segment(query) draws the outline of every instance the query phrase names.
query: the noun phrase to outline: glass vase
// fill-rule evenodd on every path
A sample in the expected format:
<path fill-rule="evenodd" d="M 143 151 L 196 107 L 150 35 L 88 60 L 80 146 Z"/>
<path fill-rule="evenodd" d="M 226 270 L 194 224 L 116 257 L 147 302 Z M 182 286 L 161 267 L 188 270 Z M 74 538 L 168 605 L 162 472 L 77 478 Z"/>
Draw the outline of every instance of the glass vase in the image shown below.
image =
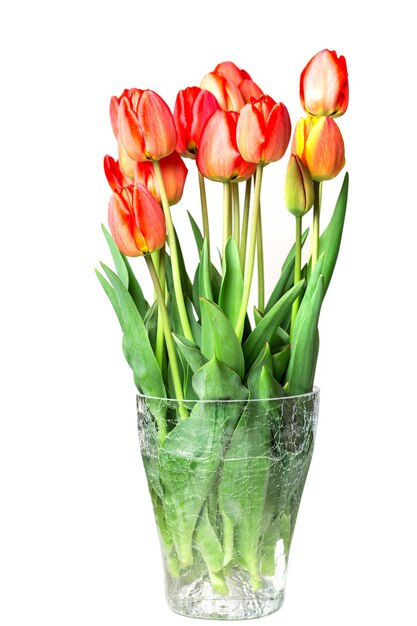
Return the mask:
<path fill-rule="evenodd" d="M 262 400 L 202 401 L 183 401 L 151 398 L 141 395 L 137 397 L 138 423 L 141 451 L 160 539 L 163 557 L 167 600 L 172 610 L 185 616 L 210 619 L 248 619 L 261 617 L 279 609 L 283 601 L 288 558 L 298 510 L 313 451 L 319 404 L 319 389 L 310 393 L 298 396 Z M 165 434 L 158 426 L 163 421 L 167 426 Z"/>

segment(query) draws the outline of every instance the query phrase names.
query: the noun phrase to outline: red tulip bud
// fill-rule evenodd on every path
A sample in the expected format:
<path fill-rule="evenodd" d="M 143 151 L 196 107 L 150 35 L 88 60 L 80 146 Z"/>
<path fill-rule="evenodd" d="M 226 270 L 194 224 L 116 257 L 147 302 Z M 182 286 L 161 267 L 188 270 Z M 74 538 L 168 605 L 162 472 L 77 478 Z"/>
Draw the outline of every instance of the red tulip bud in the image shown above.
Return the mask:
<path fill-rule="evenodd" d="M 163 246 L 166 238 L 165 219 L 161 208 L 150 192 L 142 185 L 137 184 L 124 188 L 119 192 L 115 191 L 110 199 L 108 215 L 109 226 L 114 240 L 121 252 L 128 256 L 138 256 L 151 253 Z"/>
<path fill-rule="evenodd" d="M 284 104 L 275 102 L 271 97 L 264 95 L 256 100 L 252 99 L 251 103 L 245 105 L 241 111 L 237 127 L 237 146 L 243 158 L 249 162 L 266 164 L 281 159 L 288 146 L 291 134 L 291 123 L 287 109 Z"/>
<path fill-rule="evenodd" d="M 221 182 L 238 182 L 249 178 L 255 172 L 256 164 L 246 162 L 242 157 L 237 147 L 236 132 L 239 114 L 233 111 L 223 111 L 219 110 L 212 115 L 205 126 L 201 136 L 199 149 L 197 155 L 197 165 L 200 172 L 207 178 Z"/>
<path fill-rule="evenodd" d="M 160 160 L 160 167 L 169 204 L 173 205 L 178 203 L 182 196 L 185 182 L 188 171 L 183 160 L 177 152 L 173 152 L 172 154 Z M 143 185 L 150 191 L 157 201 L 161 204 L 161 197 L 153 165 L 151 162 L 137 162 L 135 165 L 135 172 L 134 176 L 135 182 Z"/>
<path fill-rule="evenodd" d="M 118 127 L 119 137 L 129 157 L 135 161 L 158 160 L 170 154 L 174 151 L 177 140 L 175 126 L 172 114 L 164 100 L 157 94 L 150 90 L 143 91 L 136 89 L 125 95 L 121 99 L 118 114 Z"/>
<path fill-rule="evenodd" d="M 307 167 L 311 175 L 312 179 L 318 182 L 333 179 L 341 170 L 345 164 L 345 155 L 343 138 L 339 128 L 334 120 L 329 117 L 318 117 L 320 118 L 307 117 L 306 119 L 302 118 L 298 121 L 294 134 L 292 148 L 292 152 L 298 155 Z"/>
<path fill-rule="evenodd" d="M 207 90 L 196 87 L 190 87 L 180 91 L 177 96 L 174 109 L 174 119 L 178 137 L 176 149 L 182 156 L 186 157 L 195 158 L 198 148 L 203 127 L 207 121 L 215 111 L 219 109 L 218 103 L 214 95 Z"/>
<path fill-rule="evenodd" d="M 309 62 L 301 74 L 300 85 L 300 97 L 302 105 L 308 114 L 315 116 L 328 116 L 337 117 L 343 115 L 347 109 L 349 96 L 348 89 L 348 76 L 346 62 L 344 56 L 338 57 L 335 51 L 330 51 L 326 49 L 316 54 Z"/>

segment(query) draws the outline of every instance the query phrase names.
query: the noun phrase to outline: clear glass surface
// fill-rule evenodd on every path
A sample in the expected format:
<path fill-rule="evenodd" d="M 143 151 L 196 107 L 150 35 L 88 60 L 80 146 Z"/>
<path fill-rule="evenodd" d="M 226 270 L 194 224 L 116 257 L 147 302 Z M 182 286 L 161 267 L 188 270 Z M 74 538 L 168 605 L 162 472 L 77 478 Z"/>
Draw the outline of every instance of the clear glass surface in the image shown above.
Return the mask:
<path fill-rule="evenodd" d="M 161 543 L 164 566 L 167 600 L 172 610 L 186 616 L 209 619 L 249 619 L 264 616 L 279 609 L 283 601 L 289 552 L 300 502 L 313 451 L 319 404 L 319 389 L 299 396 L 262 400 L 214 401 L 182 401 L 137 396 L 139 435 L 142 455 Z M 162 436 L 158 428 L 162 418 L 168 425 L 167 434 Z"/>

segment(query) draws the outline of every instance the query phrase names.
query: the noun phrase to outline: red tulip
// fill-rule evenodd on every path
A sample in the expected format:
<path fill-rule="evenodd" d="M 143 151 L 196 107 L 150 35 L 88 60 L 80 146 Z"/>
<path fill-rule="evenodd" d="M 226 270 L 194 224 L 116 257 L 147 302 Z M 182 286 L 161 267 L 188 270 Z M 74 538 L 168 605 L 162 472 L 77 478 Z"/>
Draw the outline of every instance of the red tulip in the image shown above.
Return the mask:
<path fill-rule="evenodd" d="M 176 149 L 182 156 L 186 157 L 195 158 L 198 149 L 201 133 L 204 126 L 207 121 L 215 111 L 219 109 L 218 103 L 214 95 L 210 92 L 204 89 L 197 87 L 190 87 L 180 91 L 177 96 L 174 109 L 174 119 L 178 137 Z"/>
<path fill-rule="evenodd" d="M 339 129 L 335 121 L 330 117 L 307 117 L 306 119 L 302 118 L 298 121 L 294 134 L 292 148 L 292 152 L 300 157 L 310 172 L 312 179 L 318 182 L 333 179 L 341 170 L 345 164 L 345 155 L 343 138 Z"/>
<path fill-rule="evenodd" d="M 113 131 L 117 140 L 118 138 L 118 115 L 120 103 L 122 98 L 126 96 L 129 97 L 134 92 L 139 90 L 131 89 L 125 89 L 120 97 L 112 96 L 110 102 L 110 118 Z"/>
<path fill-rule="evenodd" d="M 165 220 L 162 209 L 149 191 L 142 185 L 137 184 L 126 187 L 119 192 L 115 191 L 110 200 L 108 214 L 109 225 L 113 238 L 121 252 L 128 256 L 139 256 L 151 253 L 159 249 L 164 245 L 166 238 Z"/>
<path fill-rule="evenodd" d="M 209 91 L 214 95 L 221 109 L 225 111 L 239 111 L 245 105 L 245 100 L 239 89 L 234 82 L 216 72 L 211 72 L 204 77 L 201 82 L 200 87 Z"/>
<path fill-rule="evenodd" d="M 133 180 L 129 177 L 125 176 L 121 170 L 119 164 L 119 162 L 114 160 L 111 156 L 107 155 L 104 158 L 104 169 L 107 180 L 110 186 L 113 191 L 120 191 L 122 188 L 132 184 Z"/>
<path fill-rule="evenodd" d="M 275 102 L 270 96 L 264 95 L 256 100 L 252 99 L 251 103 L 245 105 L 241 111 L 237 127 L 237 146 L 243 158 L 248 162 L 265 164 L 281 159 L 288 146 L 291 134 L 291 123 L 287 109 L 284 104 Z"/>
<path fill-rule="evenodd" d="M 136 89 L 125 95 L 121 99 L 118 112 L 118 127 L 119 137 L 129 157 L 135 161 L 158 160 L 170 154 L 174 151 L 177 140 L 175 126 L 172 114 L 164 100 L 157 94 L 149 89 L 144 91 Z"/>
<path fill-rule="evenodd" d="M 185 182 L 188 171 L 183 160 L 177 152 L 175 152 L 160 160 L 160 167 L 169 204 L 173 205 L 179 202 L 182 196 Z M 158 186 L 153 165 L 151 162 L 137 162 L 135 169 L 135 182 L 144 185 L 152 194 L 157 201 L 161 204 L 161 197 Z"/>
<path fill-rule="evenodd" d="M 256 164 L 245 162 L 238 149 L 236 139 L 236 130 L 238 122 L 239 114 L 233 111 L 223 111 L 219 110 L 213 114 L 206 124 L 201 135 L 200 144 L 197 154 L 197 165 L 200 172 L 207 178 L 221 182 L 237 182 L 250 178 L 256 168 Z"/>
<path fill-rule="evenodd" d="M 288 210 L 296 217 L 301 217 L 310 210 L 314 202 L 314 188 L 313 181 L 307 168 L 302 161 L 297 155 L 292 154 L 288 163 L 284 189 L 285 202 Z"/>
<path fill-rule="evenodd" d="M 302 105 L 308 114 L 315 116 L 328 116 L 337 117 L 343 115 L 347 109 L 349 96 L 348 89 L 348 76 L 346 62 L 344 56 L 338 57 L 335 51 L 330 51 L 326 49 L 316 54 L 309 62 L 301 74 L 300 85 L 300 97 Z"/>
<path fill-rule="evenodd" d="M 229 62 L 223 62 L 217 65 L 214 71 L 230 81 L 236 85 L 240 91 L 246 103 L 250 102 L 250 98 L 259 98 L 263 93 L 259 86 L 254 82 L 246 71 L 237 67 L 233 62 L 227 61 Z"/>
<path fill-rule="evenodd" d="M 122 173 L 129 178 L 134 179 L 134 173 L 136 166 L 137 162 L 130 158 L 125 149 L 121 141 L 119 139 L 118 144 L 118 159 L 119 167 Z"/>

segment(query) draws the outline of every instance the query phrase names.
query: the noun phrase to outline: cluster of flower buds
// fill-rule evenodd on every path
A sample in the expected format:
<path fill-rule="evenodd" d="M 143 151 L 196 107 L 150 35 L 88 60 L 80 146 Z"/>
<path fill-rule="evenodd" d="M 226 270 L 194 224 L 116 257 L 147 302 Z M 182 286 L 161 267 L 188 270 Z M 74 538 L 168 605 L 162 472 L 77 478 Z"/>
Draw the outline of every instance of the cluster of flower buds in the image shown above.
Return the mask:
<path fill-rule="evenodd" d="M 345 58 L 337 56 L 336 51 L 322 50 L 311 59 L 302 72 L 300 82 L 300 101 L 308 116 L 299 120 L 295 128 L 285 186 L 285 198 L 288 210 L 297 217 L 304 215 L 312 206 L 314 200 L 313 181 L 318 182 L 329 180 L 337 176 L 345 164 L 345 152 L 343 139 L 339 128 L 334 119 L 345 113 L 348 106 L 348 76 Z"/>

